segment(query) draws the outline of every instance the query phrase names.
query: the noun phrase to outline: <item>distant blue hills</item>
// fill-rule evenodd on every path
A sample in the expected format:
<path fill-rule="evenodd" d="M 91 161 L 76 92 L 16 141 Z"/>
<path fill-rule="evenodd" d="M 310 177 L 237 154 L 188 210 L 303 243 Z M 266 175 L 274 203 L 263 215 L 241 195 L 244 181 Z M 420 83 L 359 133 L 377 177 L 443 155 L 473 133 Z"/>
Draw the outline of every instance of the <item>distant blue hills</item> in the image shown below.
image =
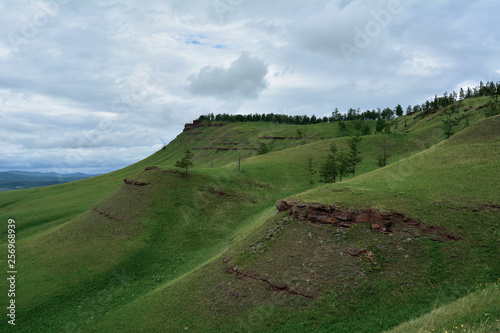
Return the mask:
<path fill-rule="evenodd" d="M 0 172 L 0 191 L 7 191 L 11 190 L 22 189 L 45 186 L 75 181 L 93 177 L 99 175 L 94 175 L 82 173 L 60 174 L 52 172 L 48 173 L 21 171 L 8 171 L 4 172 Z"/>

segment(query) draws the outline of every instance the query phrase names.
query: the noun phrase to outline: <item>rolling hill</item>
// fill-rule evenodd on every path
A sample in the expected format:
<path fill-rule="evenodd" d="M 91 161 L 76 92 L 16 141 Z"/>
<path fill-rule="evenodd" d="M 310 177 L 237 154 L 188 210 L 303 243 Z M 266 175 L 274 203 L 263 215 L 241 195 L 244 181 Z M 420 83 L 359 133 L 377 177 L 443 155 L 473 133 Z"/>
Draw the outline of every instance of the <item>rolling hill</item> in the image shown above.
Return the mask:
<path fill-rule="evenodd" d="M 144 160 L 116 172 L 76 182 L 40 188 L 0 193 L 0 220 L 16 220 L 16 266 L 19 276 L 16 286 L 16 330 L 27 332 L 172 332 L 188 330 L 198 332 L 245 331 L 272 332 L 380 332 L 411 323 L 411 331 L 451 330 L 455 327 L 498 329 L 500 303 L 481 294 L 496 295 L 500 275 L 498 227 L 500 223 L 500 132 L 500 116 L 485 118 L 477 107 L 488 101 L 484 98 L 466 99 L 459 110 L 463 120 L 453 128 L 456 134 L 447 140 L 443 126 L 445 109 L 430 114 L 415 114 L 398 118 L 399 126 L 396 134 L 363 136 L 361 143 L 362 159 L 356 170 L 356 177 L 323 186 L 315 173 L 313 188 L 309 191 L 307 161 L 311 156 L 317 171 L 332 143 L 347 151 L 350 135 L 357 133 L 355 122 L 348 122 L 344 131 L 335 122 L 303 126 L 256 123 L 201 124 L 186 130 L 163 149 Z M 473 297 L 479 309 L 485 309 L 487 316 L 457 314 L 435 321 L 424 319 L 444 307 L 462 302 Z M 194 152 L 194 166 L 187 177 L 173 166 L 187 148 Z M 384 137 L 390 142 L 392 154 L 387 167 L 379 168 L 376 163 Z M 2 222 L 0 250 L 7 254 L 7 226 Z M 272 152 L 264 155 L 255 154 L 260 142 L 265 142 Z M 297 129 L 307 128 L 305 139 L 297 139 Z M 5 280 L 0 283 L 0 290 L 9 290 Z M 375 121 L 367 121 L 373 133 Z M 9 301 L 3 292 L 2 304 Z M 238 157 L 243 158 L 239 172 Z M 487 289 L 475 287 L 488 284 Z"/>

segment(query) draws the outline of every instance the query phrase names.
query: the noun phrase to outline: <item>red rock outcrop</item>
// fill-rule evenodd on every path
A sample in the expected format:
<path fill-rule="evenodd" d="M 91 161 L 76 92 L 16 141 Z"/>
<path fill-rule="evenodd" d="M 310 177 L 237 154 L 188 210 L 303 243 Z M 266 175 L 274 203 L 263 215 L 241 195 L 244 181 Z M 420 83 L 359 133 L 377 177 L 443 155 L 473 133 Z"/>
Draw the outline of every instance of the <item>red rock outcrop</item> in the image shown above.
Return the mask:
<path fill-rule="evenodd" d="M 288 199 L 276 201 L 276 206 L 279 212 L 289 211 L 290 215 L 298 219 L 308 221 L 312 223 L 327 224 L 332 224 L 336 226 L 349 227 L 355 224 L 365 222 L 370 222 L 373 230 L 382 233 L 388 233 L 392 232 L 392 223 L 391 214 L 380 212 L 372 208 L 358 211 L 342 209 L 334 205 L 328 205 L 320 203 L 302 203 Z"/>
<path fill-rule="evenodd" d="M 445 231 L 443 228 L 426 224 L 406 216 L 404 214 L 396 212 L 381 212 L 372 208 L 364 209 L 360 211 L 344 209 L 334 205 L 328 205 L 320 203 L 303 203 L 289 199 L 276 201 L 277 210 L 281 212 L 288 211 L 290 216 L 312 223 L 327 224 L 343 227 L 349 227 L 358 223 L 369 222 L 373 230 L 380 233 L 388 234 L 393 232 L 393 226 L 396 221 L 420 230 L 425 234 L 440 237 L 437 239 L 454 240 L 458 240 L 462 238 Z"/>
<path fill-rule="evenodd" d="M 183 131 L 188 131 L 194 128 L 198 128 L 206 126 L 199 120 L 196 120 L 192 122 L 194 123 L 186 123 Z M 226 124 L 225 123 L 218 123 L 211 123 L 206 125 L 208 127 L 224 126 Z M 200 133 L 202 132 L 198 132 L 198 134 Z"/>
<path fill-rule="evenodd" d="M 145 186 L 151 184 L 149 183 L 141 182 L 129 179 L 124 178 L 126 179 L 122 180 L 125 181 L 123 182 L 129 185 L 138 186 Z"/>

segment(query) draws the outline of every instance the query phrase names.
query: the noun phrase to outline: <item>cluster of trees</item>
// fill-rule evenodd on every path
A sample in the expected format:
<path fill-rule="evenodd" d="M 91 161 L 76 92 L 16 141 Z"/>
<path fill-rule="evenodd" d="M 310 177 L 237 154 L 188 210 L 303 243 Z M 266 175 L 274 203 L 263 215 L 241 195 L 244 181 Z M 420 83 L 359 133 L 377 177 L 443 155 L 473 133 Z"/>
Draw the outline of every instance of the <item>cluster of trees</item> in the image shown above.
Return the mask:
<path fill-rule="evenodd" d="M 246 114 L 248 115 L 237 114 L 233 115 L 224 113 L 215 115 L 211 113 L 207 115 L 202 115 L 197 119 L 201 121 L 216 122 L 268 122 L 281 124 L 304 125 L 333 122 L 339 122 L 351 120 L 366 120 L 387 119 L 392 119 L 396 115 L 401 117 L 404 113 L 403 108 L 398 104 L 393 111 L 391 108 L 364 111 L 363 113 L 360 109 L 351 108 L 343 115 L 336 107 L 331 116 L 317 117 L 314 115 L 310 116 L 306 115 L 293 115 L 276 114 L 272 113 L 268 114 Z"/>
<path fill-rule="evenodd" d="M 412 106 L 410 105 L 405 109 L 399 104 L 392 109 L 389 106 L 383 109 L 379 108 L 370 110 L 363 111 L 359 108 L 350 108 L 345 113 L 341 113 L 336 107 L 330 117 L 325 116 L 321 117 L 302 115 L 289 115 L 269 113 L 270 114 L 250 114 L 244 115 L 238 114 L 234 115 L 225 113 L 215 115 L 212 113 L 201 116 L 197 119 L 201 121 L 232 122 L 267 122 L 283 124 L 303 125 L 332 122 L 339 122 L 351 120 L 388 120 L 408 114 L 420 112 L 428 113 L 448 106 L 468 98 L 476 97 L 493 96 L 496 102 L 500 93 L 500 82 L 486 82 L 486 85 L 481 81 L 479 86 L 473 88 L 461 89 L 458 93 L 454 91 L 450 93 L 446 92 L 441 96 L 434 95 L 434 98 L 423 103 Z"/>
<path fill-rule="evenodd" d="M 448 106 L 468 98 L 490 96 L 494 98 L 496 103 L 500 92 L 500 82 L 486 82 L 485 85 L 481 80 L 478 86 L 472 88 L 468 87 L 465 91 L 462 87 L 458 93 L 454 91 L 450 93 L 446 92 L 441 96 L 435 95 L 432 100 L 428 100 L 424 103 L 420 105 L 408 106 L 407 110 L 407 114 L 411 113 L 420 112 L 428 113 Z"/>
<path fill-rule="evenodd" d="M 362 160 L 360 153 L 359 144 L 362 138 L 358 135 L 350 137 L 349 143 L 349 151 L 339 150 L 338 146 L 332 143 L 330 147 L 329 152 L 324 161 L 320 167 L 319 172 L 321 179 L 325 184 L 327 183 L 336 182 L 337 178 L 341 181 L 343 177 L 351 173 L 355 176 L 356 167 Z M 309 158 L 308 162 L 309 180 L 309 185 L 311 188 L 312 180 L 312 175 L 314 171 L 312 158 Z"/>
<path fill-rule="evenodd" d="M 390 133 L 393 125 L 397 131 L 397 122 L 394 118 L 402 116 L 405 112 L 399 103 L 394 109 L 389 108 L 363 111 L 351 108 L 344 114 L 341 114 L 337 107 L 332 113 L 331 117 L 321 117 L 303 115 L 265 114 L 250 114 L 246 115 L 216 114 L 201 115 L 197 120 L 212 122 L 269 122 L 283 124 L 305 125 L 326 122 L 337 122 L 341 130 L 346 130 L 345 121 L 355 121 L 355 128 L 360 131 L 361 135 L 370 135 L 370 126 L 362 121 L 367 120 L 377 120 L 375 132 Z M 420 105 L 408 106 L 406 110 L 406 115 L 421 112 L 425 114 L 452 105 L 444 111 L 446 128 L 445 132 L 448 138 L 452 135 L 451 128 L 459 123 L 464 118 L 459 116 L 453 117 L 458 111 L 458 107 L 454 104 L 468 98 L 491 96 L 491 101 L 485 111 L 486 116 L 497 115 L 499 111 L 496 104 L 500 93 L 500 82 L 489 82 L 485 84 L 481 81 L 478 87 L 461 89 L 458 93 L 454 91 L 450 93 L 446 92 L 441 96 L 435 95 L 433 99 L 428 100 Z M 336 182 L 337 177 L 341 181 L 343 177 L 352 172 L 354 177 L 357 164 L 361 161 L 358 145 L 361 140 L 360 135 L 350 137 L 349 152 L 340 151 L 334 143 L 330 148 L 330 152 L 321 166 L 319 172 L 323 182 Z M 384 135 L 383 142 L 378 160 L 378 165 L 383 168 L 391 154 L 391 146 Z M 175 163 L 176 167 L 184 168 L 187 176 L 188 168 L 193 166 L 191 160 L 193 156 L 190 150 L 186 150 L 183 158 Z M 259 155 L 269 153 L 269 148 L 265 143 L 261 143 L 258 151 Z M 314 170 L 312 158 L 308 159 L 308 169 L 311 183 Z M 297 129 L 298 138 L 303 138 L 305 133 Z"/>

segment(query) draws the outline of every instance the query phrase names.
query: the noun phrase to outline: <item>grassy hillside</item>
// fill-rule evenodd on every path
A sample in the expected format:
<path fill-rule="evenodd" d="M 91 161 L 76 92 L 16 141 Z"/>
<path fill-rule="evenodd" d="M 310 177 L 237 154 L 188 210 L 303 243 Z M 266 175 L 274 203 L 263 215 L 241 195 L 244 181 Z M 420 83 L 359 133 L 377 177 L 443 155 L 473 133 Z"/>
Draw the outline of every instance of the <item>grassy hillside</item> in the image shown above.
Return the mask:
<path fill-rule="evenodd" d="M 429 313 L 405 323 L 391 330 L 390 333 L 421 332 L 433 332 L 437 331 L 460 332 L 475 332 L 479 333 L 494 332 L 500 330 L 500 319 L 498 315 L 498 301 L 500 298 L 500 292 L 499 281 L 494 283 L 477 285 L 473 292 L 449 304 L 438 307 Z"/>
<path fill-rule="evenodd" d="M 194 331 L 325 332 L 374 332 L 386 330 L 406 320 L 417 317 L 465 295 L 477 285 L 496 281 L 500 275 L 498 227 L 500 223 L 499 191 L 471 184 L 488 182 L 498 168 L 499 136 L 500 117 L 485 121 L 422 153 L 383 169 L 368 173 L 346 182 L 317 188 L 299 195 L 297 199 L 308 201 L 334 202 L 340 206 L 353 209 L 372 207 L 385 211 L 394 210 L 455 235 L 457 239 L 443 239 L 397 222 L 393 233 L 387 235 L 375 233 L 369 225 L 361 224 L 348 228 L 312 224 L 275 213 L 266 220 L 258 220 L 261 226 L 259 230 L 236 244 L 201 269 L 145 295 L 110 314 L 111 320 L 106 319 L 97 323 L 98 330 L 124 329 L 160 331 L 166 327 L 181 331 L 184 326 Z M 434 327 L 439 330 L 459 322 L 469 328 L 483 326 L 485 318 L 475 315 L 456 317 L 444 323 L 436 321 Z M 499 300 L 482 296 L 476 301 L 477 307 L 486 309 L 494 328 L 500 316 Z M 399 168 L 398 163 L 412 165 L 415 170 L 406 173 L 404 181 L 397 181 L 389 187 L 380 184 L 394 177 L 392 168 Z M 453 187 L 455 177 L 462 179 L 473 178 L 464 184 L 457 196 Z M 429 176 L 433 192 L 419 185 L 424 176 Z M 445 169 L 437 169 L 435 162 L 443 161 Z M 138 320 L 127 320 L 134 314 Z M 496 295 L 494 289 L 487 295 Z M 457 163 L 458 167 L 449 169 Z"/>
<path fill-rule="evenodd" d="M 462 106 L 461 113 L 469 117 L 454 128 L 457 134 L 445 142 L 442 111 L 423 117 L 407 116 L 401 118 L 397 133 L 386 136 L 392 148 L 390 165 L 380 170 L 376 164 L 383 138 L 381 134 L 364 136 L 361 145 L 363 159 L 357 169 L 355 178 L 324 186 L 314 174 L 314 189 L 308 191 L 307 157 L 312 157 L 317 169 L 332 142 L 347 150 L 347 136 L 356 132 L 356 124 L 349 121 L 345 132 L 336 123 L 301 126 L 260 123 L 233 123 L 222 126 L 205 126 L 185 131 L 163 149 L 146 159 L 119 171 L 79 182 L 0 194 L 0 220 L 16 219 L 18 272 L 24 277 L 18 280 L 18 330 L 29 332 L 68 331 L 159 331 L 238 331 L 382 331 L 432 310 L 435 304 L 447 303 L 463 295 L 477 283 L 494 282 L 500 275 L 498 262 L 499 184 L 496 176 L 499 165 L 499 118 L 484 119 L 478 111 L 463 111 L 466 107 L 484 104 L 485 99 L 469 99 Z M 365 223 L 348 228 L 311 224 L 276 212 L 275 200 L 293 196 L 303 202 L 335 203 L 344 209 L 374 208 L 383 211 L 396 211 L 426 224 L 446 229 L 461 240 L 436 240 L 408 227 L 398 226 L 390 236 L 374 233 Z M 187 177 L 172 169 L 186 148 L 193 149 L 195 166 Z M 272 152 L 258 157 L 254 149 L 262 142 L 268 143 Z M 6 252 L 6 226 L 1 224 L 0 251 Z M 305 139 L 296 140 L 297 130 L 306 128 Z M 238 152 L 242 154 L 241 172 L 237 170 Z M 136 183 L 124 184 L 123 178 L 133 179 Z M 0 289 L 7 290 L 7 283 L 2 281 Z"/>

